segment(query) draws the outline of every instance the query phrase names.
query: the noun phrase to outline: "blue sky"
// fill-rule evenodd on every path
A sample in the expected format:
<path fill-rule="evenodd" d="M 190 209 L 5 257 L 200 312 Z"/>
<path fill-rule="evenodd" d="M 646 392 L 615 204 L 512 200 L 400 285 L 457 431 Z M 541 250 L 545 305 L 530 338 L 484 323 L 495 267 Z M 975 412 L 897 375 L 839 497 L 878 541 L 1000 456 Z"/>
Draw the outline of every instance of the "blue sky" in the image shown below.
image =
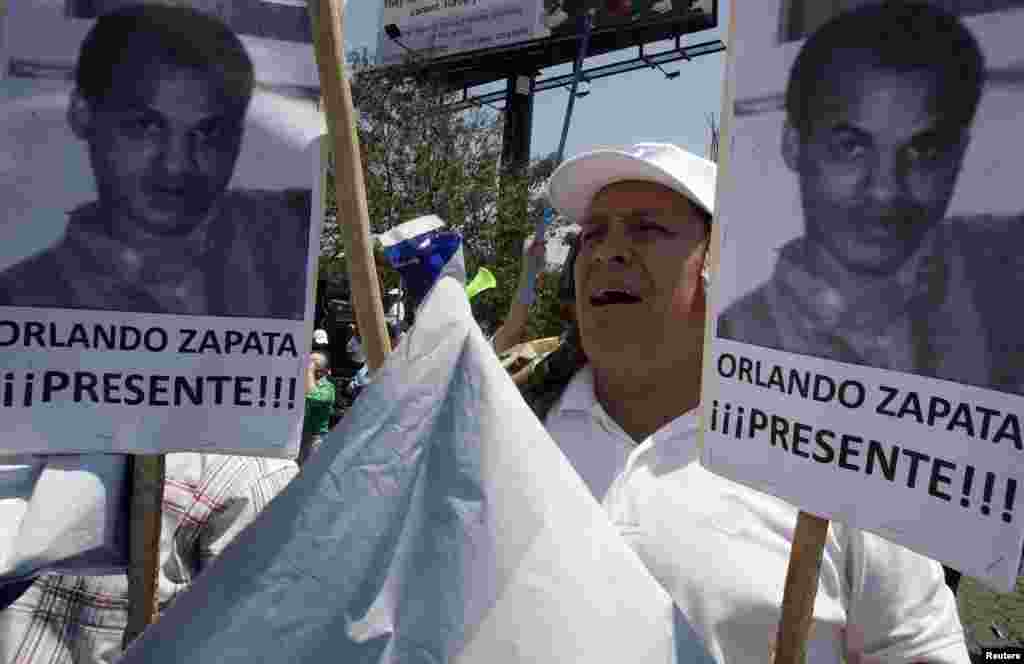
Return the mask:
<path fill-rule="evenodd" d="M 566 146 L 566 157 L 595 147 L 623 145 L 643 141 L 673 142 L 698 154 L 706 154 L 709 140 L 708 115 L 720 113 L 725 55 L 720 53 L 670 65 L 667 70 L 679 69 L 683 75 L 673 80 L 666 80 L 658 70 L 643 70 L 595 81 L 590 87 L 591 95 L 577 100 Z M 549 154 L 557 149 L 569 92 L 563 89 L 539 93 L 535 99 L 532 145 L 533 155 Z M 346 10 L 346 47 L 375 50 L 381 0 L 352 0 Z M 725 38 L 729 2 L 720 1 L 720 27 L 684 37 L 684 45 Z M 586 60 L 588 67 L 636 57 L 636 48 Z M 543 70 L 543 77 L 570 72 L 571 65 Z M 671 45 L 655 45 L 649 48 L 652 53 Z"/>

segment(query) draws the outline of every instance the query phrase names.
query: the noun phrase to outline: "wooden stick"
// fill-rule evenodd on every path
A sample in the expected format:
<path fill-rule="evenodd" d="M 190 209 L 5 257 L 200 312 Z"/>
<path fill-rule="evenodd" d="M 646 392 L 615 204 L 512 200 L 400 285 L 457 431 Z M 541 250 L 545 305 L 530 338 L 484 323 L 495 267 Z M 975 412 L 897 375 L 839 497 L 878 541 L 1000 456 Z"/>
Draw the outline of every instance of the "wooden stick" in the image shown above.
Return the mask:
<path fill-rule="evenodd" d="M 317 9 L 313 16 L 316 51 L 322 95 L 326 106 L 326 118 L 335 160 L 334 175 L 338 206 L 338 217 L 346 250 L 346 259 L 356 319 L 366 350 L 369 370 L 380 368 L 391 349 L 369 231 L 370 227 L 361 156 L 350 87 L 344 75 L 345 66 L 343 32 L 344 0 L 318 0 L 309 4 Z"/>
<path fill-rule="evenodd" d="M 159 609 L 158 594 L 159 546 L 161 531 L 165 465 L 164 455 L 134 455 L 129 457 L 131 480 L 128 587 L 129 601 L 129 615 L 123 642 L 124 649 L 151 624 L 156 620 Z"/>
<path fill-rule="evenodd" d="M 806 644 L 809 635 L 818 585 L 823 551 L 829 528 L 829 520 L 799 511 L 787 572 L 782 607 L 782 613 L 777 636 L 774 664 L 804 664 L 806 660 Z"/>

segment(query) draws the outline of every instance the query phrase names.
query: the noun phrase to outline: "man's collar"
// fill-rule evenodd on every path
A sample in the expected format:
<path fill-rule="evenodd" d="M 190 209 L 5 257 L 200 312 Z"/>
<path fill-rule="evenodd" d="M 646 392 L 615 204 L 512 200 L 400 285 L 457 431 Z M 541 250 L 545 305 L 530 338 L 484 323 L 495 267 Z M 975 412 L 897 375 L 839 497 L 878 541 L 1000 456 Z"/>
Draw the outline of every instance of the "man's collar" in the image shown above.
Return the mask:
<path fill-rule="evenodd" d="M 920 248 L 907 260 L 891 278 L 880 282 L 874 287 L 863 284 L 857 294 L 843 293 L 821 276 L 811 272 L 806 265 L 807 238 L 799 238 L 789 243 L 781 249 L 773 281 L 787 295 L 787 299 L 798 301 L 803 313 L 825 328 L 831 329 L 852 328 L 871 328 L 906 312 L 909 303 L 929 294 L 929 290 L 942 282 L 942 274 L 934 274 L 942 269 L 940 232 L 936 227 L 927 237 Z M 831 268 L 842 269 L 836 262 Z"/>
<path fill-rule="evenodd" d="M 91 257 L 94 266 L 117 275 L 130 282 L 143 283 L 156 283 L 180 279 L 182 274 L 192 269 L 197 261 L 210 249 L 210 228 L 216 206 L 204 221 L 178 242 L 183 252 L 179 255 L 168 254 L 167 247 L 158 247 L 142 250 L 130 246 L 111 236 L 110 222 L 98 201 L 81 206 L 71 212 L 65 237 L 71 244 Z"/>
<path fill-rule="evenodd" d="M 103 206 L 99 200 L 78 207 L 69 212 L 68 231 L 86 235 L 92 238 L 103 238 L 103 240 L 127 247 L 129 246 L 114 235 L 113 219 Z M 224 195 L 210 207 L 204 218 L 189 231 L 187 235 L 174 239 L 173 243 L 190 248 L 190 253 L 201 255 L 207 251 L 211 242 L 210 230 L 213 220 L 219 217 L 223 205 Z"/>
<path fill-rule="evenodd" d="M 551 417 L 556 417 L 563 412 L 579 412 L 588 414 L 592 416 L 601 416 L 610 418 L 596 398 L 594 376 L 592 367 L 588 364 L 576 372 L 563 393 L 562 397 L 551 412 Z M 657 431 L 651 436 L 658 440 L 666 440 L 678 437 L 682 434 L 690 434 L 699 427 L 698 408 L 687 412 L 677 417 Z M 623 432 L 623 436 L 629 436 Z"/>
<path fill-rule="evenodd" d="M 597 403 L 593 371 L 589 363 L 576 372 L 565 389 L 561 398 L 552 411 L 552 415 L 556 415 L 564 411 L 590 412 L 593 406 Z"/>

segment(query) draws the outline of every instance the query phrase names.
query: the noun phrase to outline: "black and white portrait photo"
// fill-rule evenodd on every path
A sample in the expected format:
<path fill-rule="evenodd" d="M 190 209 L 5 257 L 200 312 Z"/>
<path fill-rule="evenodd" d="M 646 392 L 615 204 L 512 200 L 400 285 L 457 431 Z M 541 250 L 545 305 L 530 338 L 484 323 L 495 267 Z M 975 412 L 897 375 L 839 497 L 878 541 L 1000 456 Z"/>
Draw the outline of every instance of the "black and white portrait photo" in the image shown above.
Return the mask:
<path fill-rule="evenodd" d="M 247 48 L 231 28 L 214 15 L 187 7 L 92 0 L 70 2 L 66 12 L 77 18 L 92 18 L 67 82 L 11 76 L 3 84 L 10 90 L 27 80 L 43 92 L 20 96 L 9 92 L 6 100 L 9 174 L 0 173 L 0 191 L 9 190 L 7 215 L 0 227 L 0 238 L 18 241 L 0 253 L 0 306 L 303 320 L 306 310 L 310 238 L 312 169 L 294 169 L 303 162 L 302 146 L 320 131 L 314 103 L 258 90 L 257 71 Z M 43 134 L 32 104 L 40 105 L 74 144 L 62 146 L 69 155 L 82 155 L 86 172 L 60 177 L 74 157 L 60 159 L 60 147 Z M 275 7 L 292 12 L 275 37 L 302 38 L 295 8 Z M 26 182 L 27 171 L 40 177 L 40 155 L 52 155 L 46 188 Z M 54 234 L 52 197 L 62 200 L 63 229 Z M 67 183 L 84 182 L 73 198 L 58 191 Z M 275 135 L 273 124 L 287 124 L 288 113 L 298 120 Z M 32 161 L 36 166 L 15 177 L 19 167 Z M 37 234 L 44 225 L 51 229 L 44 243 Z M 26 256 L 21 240 L 36 245 Z"/>
<path fill-rule="evenodd" d="M 722 252 L 723 309 L 717 323 L 718 337 L 783 351 L 1016 393 L 1024 393 L 1024 344 L 1020 340 L 1021 315 L 1008 297 L 1024 288 L 1024 191 L 1020 186 L 1019 115 L 1024 109 L 1024 68 L 1013 54 L 1012 26 L 1024 26 L 1024 1 L 892 2 L 786 0 L 782 3 L 780 55 L 764 58 L 768 65 L 786 64 L 784 79 L 775 74 L 773 91 L 739 60 L 736 88 L 736 182 L 743 182 L 749 204 L 727 202 L 726 237 Z M 730 243 L 742 225 L 757 241 Z"/>

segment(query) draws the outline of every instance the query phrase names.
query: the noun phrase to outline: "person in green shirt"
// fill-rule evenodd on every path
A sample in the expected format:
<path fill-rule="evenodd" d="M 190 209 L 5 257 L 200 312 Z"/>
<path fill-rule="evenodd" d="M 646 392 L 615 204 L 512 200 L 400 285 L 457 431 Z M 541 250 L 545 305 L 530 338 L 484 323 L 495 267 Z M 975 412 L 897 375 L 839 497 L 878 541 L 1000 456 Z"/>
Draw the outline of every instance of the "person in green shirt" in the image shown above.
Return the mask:
<path fill-rule="evenodd" d="M 313 352 L 310 357 L 306 372 L 305 385 L 306 391 L 303 433 L 297 462 L 301 465 L 319 448 L 323 437 L 329 430 L 330 417 L 333 411 L 335 398 L 335 385 L 328 379 L 329 367 L 327 356 L 320 352 Z"/>

